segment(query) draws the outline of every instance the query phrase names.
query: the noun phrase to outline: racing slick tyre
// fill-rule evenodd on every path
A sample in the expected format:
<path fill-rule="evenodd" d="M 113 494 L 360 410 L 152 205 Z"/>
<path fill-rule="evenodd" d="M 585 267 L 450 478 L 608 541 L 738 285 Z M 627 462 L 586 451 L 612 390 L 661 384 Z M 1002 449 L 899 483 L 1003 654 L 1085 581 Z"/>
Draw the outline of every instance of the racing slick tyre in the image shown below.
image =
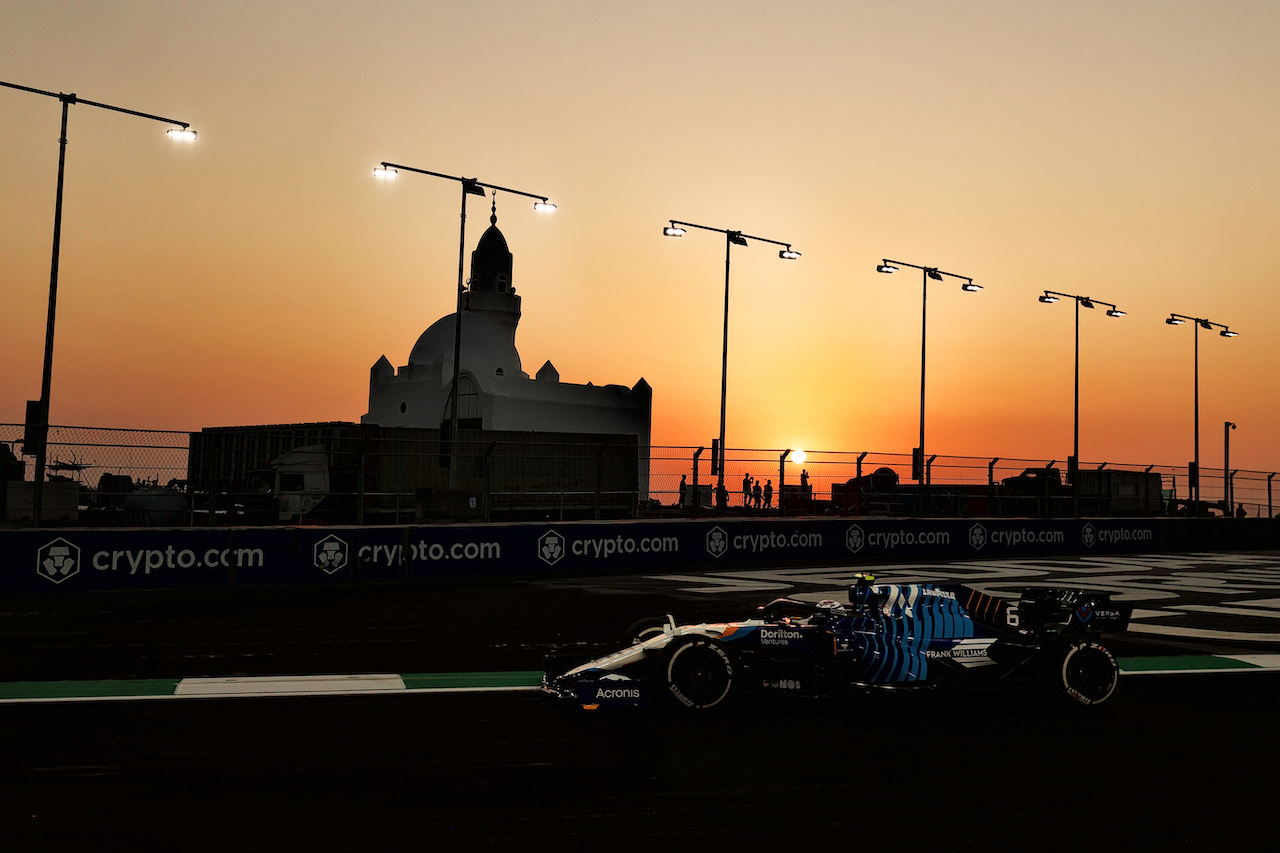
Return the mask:
<path fill-rule="evenodd" d="M 670 694 L 679 707 L 691 710 L 705 710 L 715 707 L 726 699 L 732 687 L 733 668 L 728 654 L 721 645 L 705 638 L 696 638 L 671 646 L 661 660 L 660 673 Z"/>
<path fill-rule="evenodd" d="M 628 628 L 623 637 L 624 644 L 630 646 L 638 644 L 655 636 L 662 634 L 667 623 L 666 619 L 659 617 L 649 617 L 637 621 Z"/>
<path fill-rule="evenodd" d="M 1046 675 L 1051 694 L 1073 706 L 1096 706 L 1105 702 L 1113 695 L 1119 679 L 1119 666 L 1111 652 L 1099 643 L 1090 641 L 1080 641 L 1061 647 L 1049 659 Z"/>

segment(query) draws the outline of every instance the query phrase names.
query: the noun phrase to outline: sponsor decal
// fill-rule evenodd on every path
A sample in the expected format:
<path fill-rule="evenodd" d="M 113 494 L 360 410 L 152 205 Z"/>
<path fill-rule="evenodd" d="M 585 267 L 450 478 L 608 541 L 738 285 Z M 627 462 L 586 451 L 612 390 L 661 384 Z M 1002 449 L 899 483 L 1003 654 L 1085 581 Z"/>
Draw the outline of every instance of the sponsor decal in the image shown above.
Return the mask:
<path fill-rule="evenodd" d="M 36 554 L 38 574 L 57 585 L 79 573 L 81 556 L 79 547 L 60 536 L 38 549 Z"/>
<path fill-rule="evenodd" d="M 1081 623 L 1088 623 L 1093 615 L 1093 610 L 1092 605 L 1087 603 L 1079 606 L 1075 612 L 1078 619 Z"/>
<path fill-rule="evenodd" d="M 926 650 L 924 655 L 928 658 L 936 658 L 957 659 L 986 657 L 986 646 L 978 648 L 970 647 L 960 647 L 943 650 Z"/>
<path fill-rule="evenodd" d="M 950 591 L 926 587 L 920 587 L 919 591 L 921 595 L 956 600 L 955 594 Z"/>
<path fill-rule="evenodd" d="M 537 550 L 539 559 L 548 565 L 556 565 L 564 556 L 566 551 L 565 546 L 566 542 L 565 538 L 554 530 L 549 530 L 537 540 Z"/>
<path fill-rule="evenodd" d="M 639 687 L 612 687 L 598 686 L 592 698 L 597 701 L 618 700 L 637 700 L 641 698 L 641 693 Z"/>
<path fill-rule="evenodd" d="M 788 690 L 802 690 L 801 683 L 795 680 L 778 679 L 780 680 L 764 680 L 762 684 L 763 688 L 767 689 Z"/>
<path fill-rule="evenodd" d="M 970 544 L 975 550 L 979 550 L 984 547 L 988 539 L 987 532 L 984 526 L 980 524 L 974 524 L 970 529 L 968 538 Z"/>
<path fill-rule="evenodd" d="M 708 531 L 706 538 L 706 549 L 711 556 L 718 559 L 726 553 L 728 549 L 728 538 L 724 530 L 717 526 Z"/>
<path fill-rule="evenodd" d="M 333 574 L 348 565 L 349 553 L 348 543 L 336 535 L 330 534 L 317 542 L 313 549 L 313 565 L 328 574 Z"/>
<path fill-rule="evenodd" d="M 1096 531 L 1092 523 L 1087 523 L 1082 526 L 1081 536 L 1082 544 L 1087 548 L 1091 548 L 1096 544 L 1097 540 Z"/>
<path fill-rule="evenodd" d="M 865 543 L 865 535 L 863 530 L 860 526 L 855 524 L 849 527 L 846 533 L 846 544 L 851 552 L 856 553 L 864 547 Z"/>
<path fill-rule="evenodd" d="M 803 639 L 804 635 L 801 631 L 795 629 L 783 628 L 772 629 L 770 628 L 761 628 L 759 631 L 760 642 L 764 645 L 786 645 L 793 641 Z"/>

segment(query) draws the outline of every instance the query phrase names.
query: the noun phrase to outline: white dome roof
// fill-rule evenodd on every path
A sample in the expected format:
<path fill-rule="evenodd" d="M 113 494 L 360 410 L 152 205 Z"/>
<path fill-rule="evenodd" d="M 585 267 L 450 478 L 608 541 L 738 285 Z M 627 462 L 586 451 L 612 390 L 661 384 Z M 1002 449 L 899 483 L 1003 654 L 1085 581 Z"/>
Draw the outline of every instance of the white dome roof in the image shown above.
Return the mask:
<path fill-rule="evenodd" d="M 500 369 L 505 376 L 522 376 L 521 361 L 515 346 L 512 331 L 478 312 L 462 311 L 462 369 L 479 377 L 497 376 Z M 424 365 L 441 364 L 442 374 L 451 375 L 453 368 L 454 334 L 456 315 L 450 314 L 433 323 L 419 338 L 412 349 L 409 359 L 410 365 Z"/>

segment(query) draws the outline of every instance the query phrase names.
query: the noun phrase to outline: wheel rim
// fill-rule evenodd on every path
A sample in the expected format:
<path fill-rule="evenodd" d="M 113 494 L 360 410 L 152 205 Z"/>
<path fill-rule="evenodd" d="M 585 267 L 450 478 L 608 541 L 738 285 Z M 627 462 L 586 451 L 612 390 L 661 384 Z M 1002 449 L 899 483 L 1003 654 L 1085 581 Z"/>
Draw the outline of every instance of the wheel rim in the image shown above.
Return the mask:
<path fill-rule="evenodd" d="M 728 693 L 731 683 L 731 672 L 723 652 L 711 646 L 699 643 L 693 643 L 679 648 L 672 657 L 668 669 L 668 680 L 672 693 L 686 706 L 694 708 L 707 708 L 719 703 Z"/>
<path fill-rule="evenodd" d="M 1063 664 L 1063 675 L 1064 685 L 1070 695 L 1085 704 L 1095 704 L 1106 700 L 1114 689 L 1116 684 L 1118 675 L 1114 660 L 1107 652 L 1097 646 L 1081 646 L 1071 650 Z"/>

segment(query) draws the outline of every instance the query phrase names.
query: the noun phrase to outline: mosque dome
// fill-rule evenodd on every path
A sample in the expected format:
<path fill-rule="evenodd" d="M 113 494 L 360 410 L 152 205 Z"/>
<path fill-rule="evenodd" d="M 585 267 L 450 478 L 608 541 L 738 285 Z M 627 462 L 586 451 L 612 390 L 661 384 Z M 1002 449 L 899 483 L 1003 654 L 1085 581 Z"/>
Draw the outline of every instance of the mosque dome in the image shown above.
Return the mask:
<path fill-rule="evenodd" d="M 462 367 L 478 377 L 503 376 L 523 376 L 520 358 L 509 326 L 478 312 L 462 311 Z M 450 314 L 436 321 L 419 337 L 410 354 L 409 364 L 417 366 L 440 365 L 443 376 L 452 376 L 456 315 Z"/>

